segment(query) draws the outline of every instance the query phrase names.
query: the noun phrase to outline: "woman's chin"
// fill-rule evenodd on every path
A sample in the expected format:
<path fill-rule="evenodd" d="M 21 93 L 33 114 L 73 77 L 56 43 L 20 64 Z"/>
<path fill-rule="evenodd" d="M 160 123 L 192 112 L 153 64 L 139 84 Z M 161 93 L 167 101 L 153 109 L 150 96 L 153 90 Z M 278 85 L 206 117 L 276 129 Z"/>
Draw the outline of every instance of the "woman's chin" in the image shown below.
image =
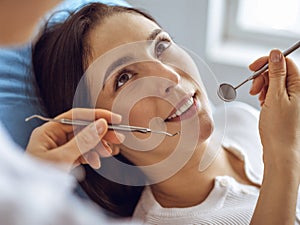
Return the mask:
<path fill-rule="evenodd" d="M 203 100 L 198 100 L 199 104 L 198 102 L 199 107 L 198 108 L 198 114 L 196 118 L 198 120 L 199 126 L 199 141 L 202 142 L 206 141 L 211 135 L 213 133 L 214 127 L 214 123 L 211 109 L 207 100 L 205 99 L 201 99 Z"/>
<path fill-rule="evenodd" d="M 211 135 L 213 133 L 214 127 L 214 123 L 210 116 L 207 115 L 205 118 L 202 116 L 201 121 L 199 135 L 199 141 L 204 141 L 208 139 Z"/>

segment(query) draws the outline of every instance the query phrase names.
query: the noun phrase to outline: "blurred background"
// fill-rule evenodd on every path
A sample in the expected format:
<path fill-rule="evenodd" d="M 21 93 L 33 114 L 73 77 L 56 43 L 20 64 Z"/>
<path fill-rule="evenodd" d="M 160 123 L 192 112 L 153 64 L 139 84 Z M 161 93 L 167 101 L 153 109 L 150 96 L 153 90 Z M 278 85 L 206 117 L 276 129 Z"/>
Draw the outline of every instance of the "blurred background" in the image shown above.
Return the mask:
<path fill-rule="evenodd" d="M 294 0 L 186 0 L 126 0 L 133 6 L 143 10 L 151 14 L 159 23 L 173 38 L 177 43 L 192 51 L 202 58 L 216 77 L 216 80 L 202 75 L 203 80 L 209 96 L 213 103 L 218 104 L 221 102 L 216 95 L 216 89 L 219 83 L 227 82 L 235 86 L 252 74 L 248 69 L 248 65 L 257 58 L 264 55 L 268 55 L 271 49 L 276 48 L 283 50 L 287 48 L 300 39 L 300 0 Z M 253 106 L 258 108 L 259 104 L 256 97 L 251 96 L 248 94 L 251 82 L 239 88 L 237 100 L 245 102 Z M 300 50 L 290 55 L 300 67 Z"/>

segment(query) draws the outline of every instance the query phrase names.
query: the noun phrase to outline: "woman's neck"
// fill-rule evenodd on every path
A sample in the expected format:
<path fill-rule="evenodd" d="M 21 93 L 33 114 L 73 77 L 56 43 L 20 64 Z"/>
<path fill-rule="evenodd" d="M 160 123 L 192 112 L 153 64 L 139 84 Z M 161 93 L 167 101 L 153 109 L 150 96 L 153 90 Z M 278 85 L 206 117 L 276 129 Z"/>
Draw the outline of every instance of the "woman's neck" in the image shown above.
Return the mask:
<path fill-rule="evenodd" d="M 237 178 L 239 177 L 234 169 L 231 165 L 230 160 L 226 151 L 222 148 L 217 156 L 210 166 L 206 170 L 202 172 L 199 171 L 199 165 L 201 158 L 201 151 L 195 151 L 194 155 L 182 169 L 173 176 L 166 180 L 162 182 L 152 185 L 151 187 L 153 194 L 156 199 L 162 206 L 167 208 L 172 207 L 190 207 L 198 204 L 204 201 L 209 194 L 212 189 L 214 184 L 214 180 L 216 176 L 229 175 Z"/>

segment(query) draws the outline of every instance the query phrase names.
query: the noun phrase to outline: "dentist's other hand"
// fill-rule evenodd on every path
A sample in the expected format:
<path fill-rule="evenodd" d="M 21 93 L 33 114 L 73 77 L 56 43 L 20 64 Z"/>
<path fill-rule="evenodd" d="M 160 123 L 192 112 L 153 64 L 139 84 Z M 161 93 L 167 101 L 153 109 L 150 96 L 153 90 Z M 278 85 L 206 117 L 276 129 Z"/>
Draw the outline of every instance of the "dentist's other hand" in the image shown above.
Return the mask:
<path fill-rule="evenodd" d="M 278 50 L 272 50 L 269 57 L 262 57 L 249 66 L 251 70 L 256 71 L 268 61 L 269 61 L 269 71 L 256 78 L 251 89 L 250 94 L 260 94 L 259 99 L 261 103 L 261 110 L 259 126 L 261 139 L 264 150 L 264 156 L 265 170 L 275 172 L 281 169 L 281 173 L 288 170 L 288 175 L 295 176 L 299 184 L 300 174 L 300 90 L 300 75 L 297 67 L 291 59 L 287 58 L 285 59 L 282 53 Z"/>
<path fill-rule="evenodd" d="M 102 109 L 73 109 L 56 117 L 57 119 L 62 118 L 84 120 L 90 120 L 91 124 L 83 128 L 81 127 L 74 127 L 70 125 L 61 124 L 56 122 L 48 122 L 34 130 L 31 136 L 26 152 L 34 156 L 47 161 L 59 164 L 67 171 L 80 164 L 89 164 L 94 168 L 100 168 L 100 156 L 105 157 L 110 156 L 112 152 L 107 142 L 118 144 L 124 140 L 124 135 L 112 131 L 108 131 L 107 126 L 107 122 L 112 123 L 121 123 L 121 116 Z"/>

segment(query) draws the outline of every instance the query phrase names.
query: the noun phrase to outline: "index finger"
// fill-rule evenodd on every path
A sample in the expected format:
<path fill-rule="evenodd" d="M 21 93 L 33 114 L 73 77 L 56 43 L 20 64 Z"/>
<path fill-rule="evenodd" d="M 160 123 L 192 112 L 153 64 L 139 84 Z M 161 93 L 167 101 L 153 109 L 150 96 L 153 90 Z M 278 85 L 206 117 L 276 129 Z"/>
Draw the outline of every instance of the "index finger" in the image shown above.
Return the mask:
<path fill-rule="evenodd" d="M 263 67 L 268 61 L 268 56 L 264 56 L 259 58 L 249 65 L 249 69 L 252 71 L 256 71 Z"/>
<path fill-rule="evenodd" d="M 108 123 L 112 123 L 116 124 L 121 122 L 122 118 L 120 115 L 111 112 L 107 110 L 101 109 L 76 108 L 75 108 L 68 111 L 57 116 L 55 119 L 61 119 L 63 118 L 68 119 L 72 119 L 90 121 L 92 122 L 100 118 L 101 118 L 105 119 Z M 47 122 L 41 126 L 41 130 L 42 129 L 48 133 L 53 139 L 53 140 L 57 140 L 61 138 L 58 137 L 63 135 L 67 136 L 72 133 L 76 130 L 76 126 L 69 125 L 56 122 Z"/>

